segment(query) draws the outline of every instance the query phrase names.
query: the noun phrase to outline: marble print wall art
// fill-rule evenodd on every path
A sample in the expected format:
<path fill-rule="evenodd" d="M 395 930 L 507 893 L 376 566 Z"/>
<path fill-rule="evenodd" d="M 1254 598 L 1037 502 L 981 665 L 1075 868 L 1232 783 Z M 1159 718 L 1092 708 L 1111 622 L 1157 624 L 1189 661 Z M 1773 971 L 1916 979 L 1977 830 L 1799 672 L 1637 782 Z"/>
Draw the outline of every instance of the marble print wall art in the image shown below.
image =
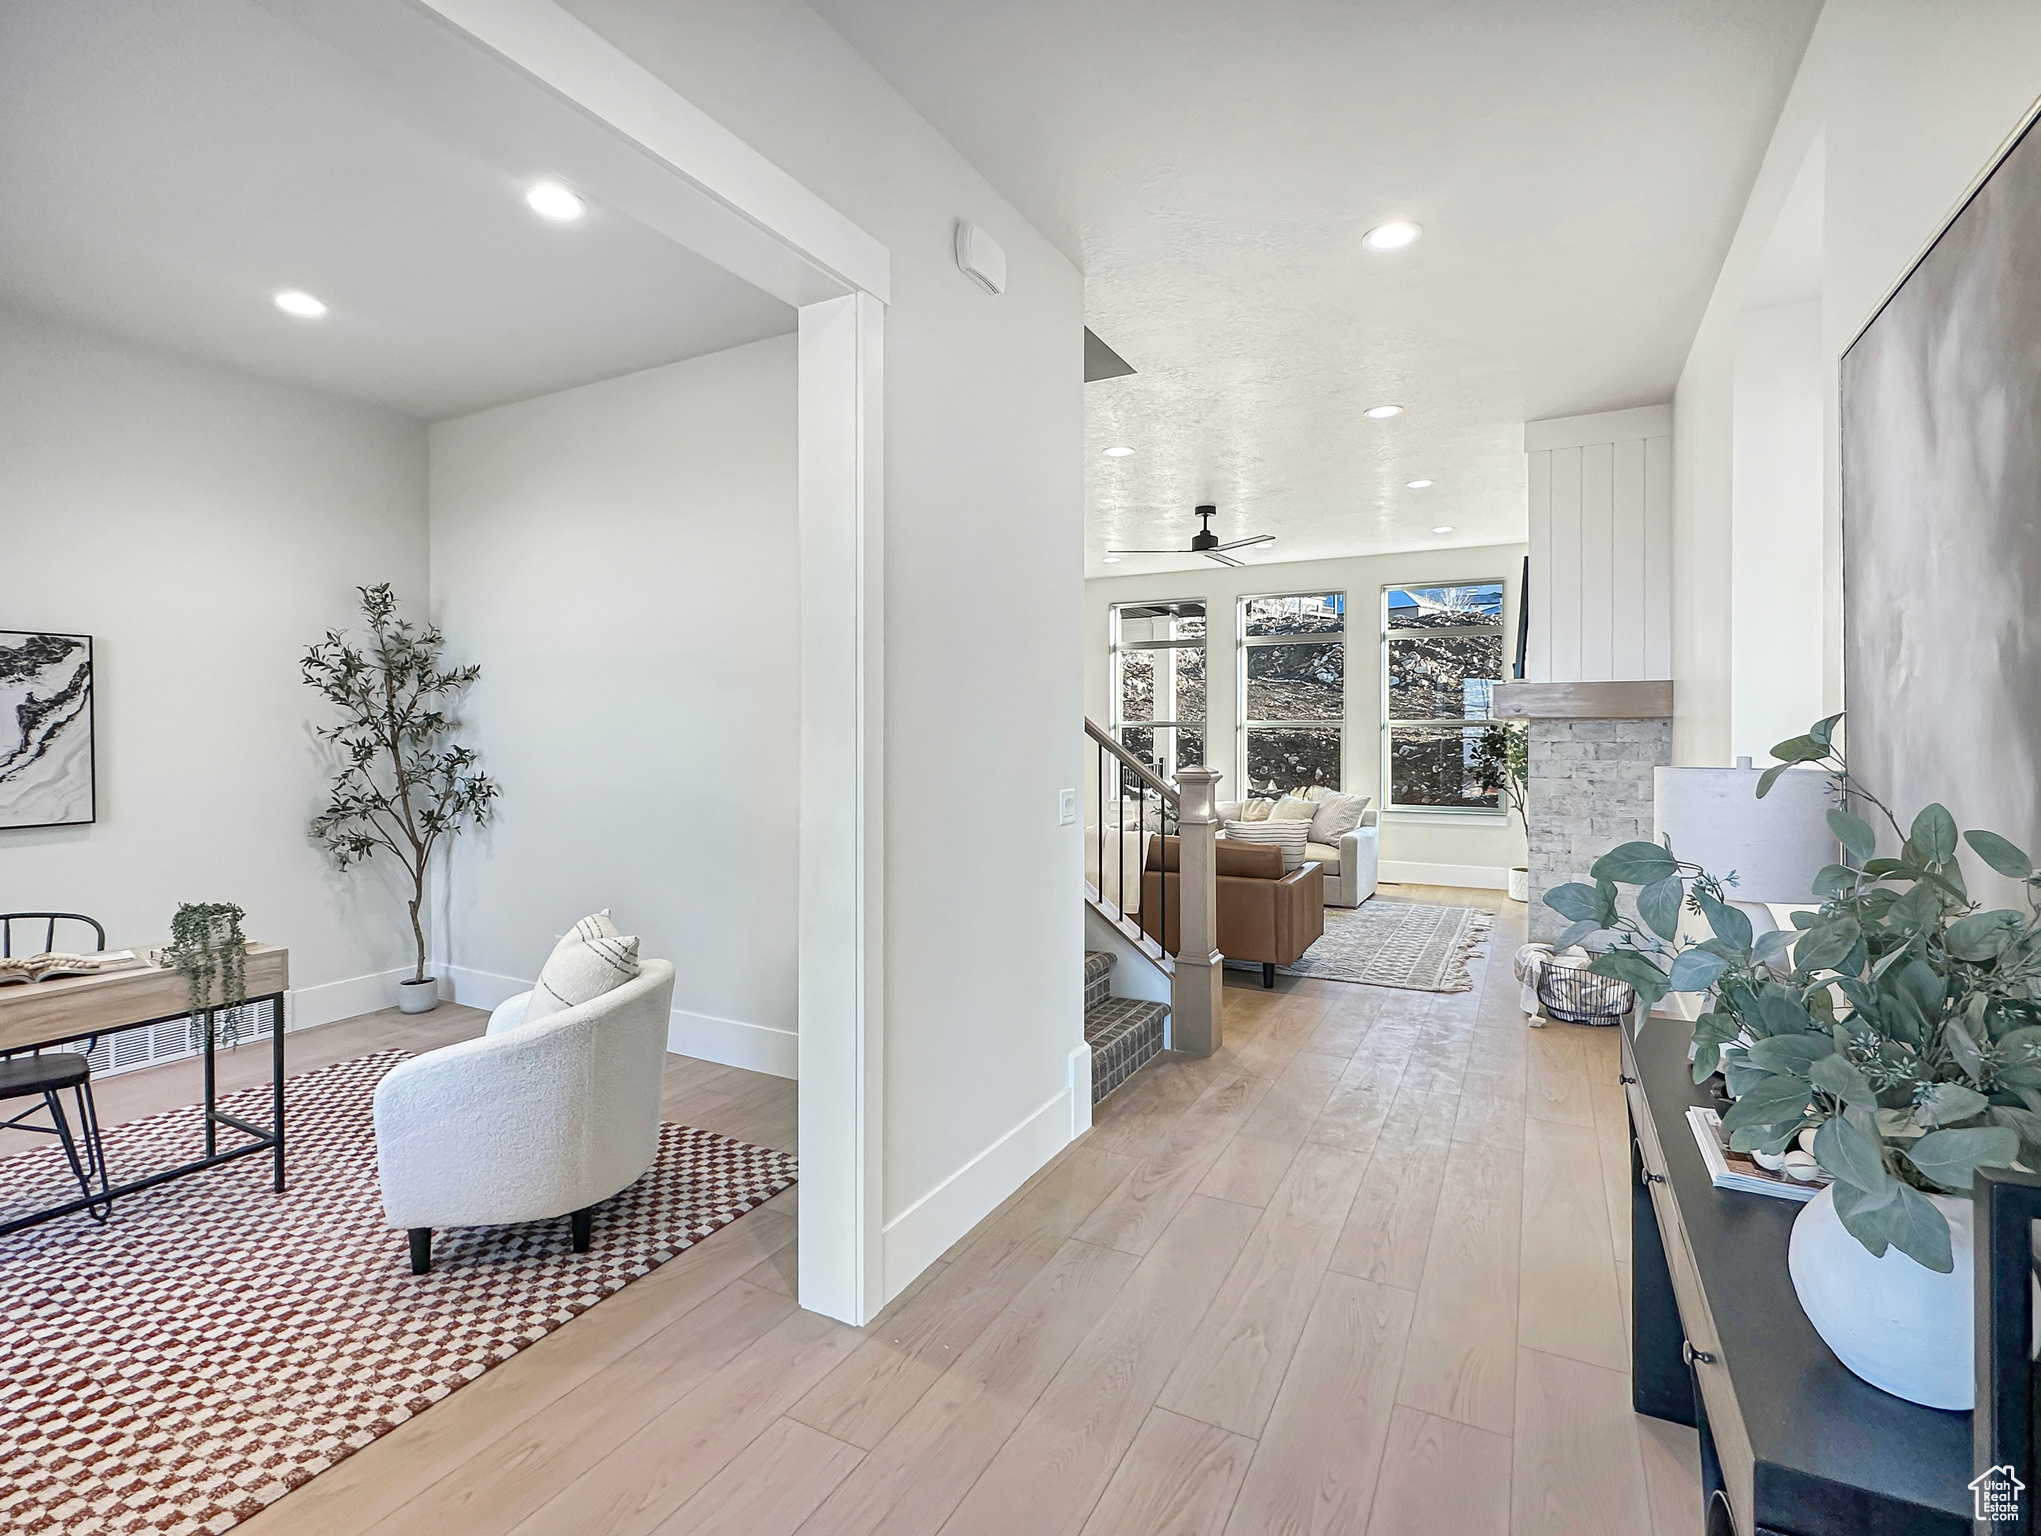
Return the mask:
<path fill-rule="evenodd" d="M 0 631 L 0 830 L 91 823 L 94 819 L 93 663 L 91 636 Z"/>

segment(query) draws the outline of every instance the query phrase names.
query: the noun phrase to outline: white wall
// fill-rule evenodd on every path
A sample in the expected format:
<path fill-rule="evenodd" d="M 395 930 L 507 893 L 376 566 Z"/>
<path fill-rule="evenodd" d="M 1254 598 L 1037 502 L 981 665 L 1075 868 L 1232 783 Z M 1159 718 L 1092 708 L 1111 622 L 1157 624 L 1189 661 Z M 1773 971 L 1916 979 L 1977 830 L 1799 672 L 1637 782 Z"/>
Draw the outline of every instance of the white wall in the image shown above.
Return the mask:
<path fill-rule="evenodd" d="M 1818 299 L 1744 310 L 1735 325 L 1732 397 L 1731 540 L 1739 556 L 1732 567 L 1730 651 L 1730 754 L 1767 763 L 1772 745 L 1801 733 L 1823 713 L 1823 605 L 1809 575 L 1820 571 L 1823 556 L 1821 307 Z"/>
<path fill-rule="evenodd" d="M 244 906 L 250 935 L 289 946 L 297 1027 L 390 1005 L 400 970 L 408 974 L 410 935 L 400 896 L 374 869 L 338 874 L 305 829 L 323 799 L 319 752 L 308 732 L 329 710 L 299 679 L 298 656 L 329 627 L 347 627 L 356 614 L 355 587 L 389 579 L 421 618 L 426 597 L 425 430 L 414 420 L 11 310 L 0 310 L 0 492 L 7 558 L 0 565 L 0 626 L 92 634 L 95 648 L 98 823 L 86 827 L 0 832 L 0 883 L 6 907 L 78 910 L 100 917 L 114 946 L 161 941 L 180 902 L 218 900 Z"/>
<path fill-rule="evenodd" d="M 1663 405 L 1527 423 L 1529 569 L 1532 595 L 1525 680 L 1551 682 L 1659 679 L 1669 676 L 1671 664 L 1671 595 L 1672 415 Z"/>
<path fill-rule="evenodd" d="M 1386 584 L 1432 584 L 1500 577 L 1505 585 L 1505 670 L 1513 666 L 1524 544 L 1409 552 L 1319 561 L 1263 562 L 1231 569 L 1207 562 L 1202 569 L 1097 579 L 1085 582 L 1085 703 L 1087 716 L 1103 727 L 1109 723 L 1109 608 L 1130 601 L 1202 599 L 1208 606 L 1207 712 L 1209 764 L 1222 773 L 1221 798 L 1236 798 L 1241 774 L 1237 747 L 1238 669 L 1233 637 L 1234 602 L 1242 595 L 1339 590 L 1347 593 L 1349 626 L 1346 674 L 1347 744 L 1343 786 L 1381 803 L 1379 602 Z M 1380 852 L 1382 879 L 1499 889 L 1506 885 L 1508 868 L 1525 862 L 1525 839 L 1514 818 L 1391 811 L 1382 817 Z"/>
<path fill-rule="evenodd" d="M 741 7 L 698 0 L 565 0 L 569 9 L 889 248 L 893 274 L 884 341 L 885 759 L 884 1291 L 893 1295 L 1069 1139 L 1069 1052 L 1081 1048 L 1082 872 L 1078 832 L 1057 827 L 1056 791 L 1081 783 L 1082 570 L 1082 288 L 1080 275 L 836 34 L 796 0 L 756 0 Z M 956 269 L 951 249 L 958 219 L 984 226 L 1007 250 L 1009 291 L 990 297 Z"/>
<path fill-rule="evenodd" d="M 459 847 L 447 880 L 447 957 L 462 1000 L 489 1005 L 529 985 L 558 935 L 581 914 L 606 906 L 647 953 L 677 965 L 671 1050 L 786 1076 L 795 1076 L 799 716 L 795 344 L 789 335 L 436 424 L 430 429 L 433 610 L 461 657 L 484 668 L 463 714 L 504 792 L 496 825 Z"/>
<path fill-rule="evenodd" d="M 1778 582 L 1821 612 L 1820 655 L 1781 654 L 1776 663 L 1819 678 L 1823 711 L 1842 708 L 1836 398 L 1838 358 L 2021 121 L 2041 84 L 2041 8 L 1998 0 L 1828 0 L 1795 79 L 1675 395 L 1675 761 L 1722 764 L 1739 751 L 1732 625 L 1736 574 L 1755 562 L 1778 564 Z M 1735 539 L 1735 405 L 1739 317 L 1766 282 L 1766 246 L 1792 216 L 1796 188 L 1806 188 L 1810 157 L 1816 157 L 1823 206 L 1819 264 L 1822 535 L 1818 561 L 1801 545 L 1792 561 Z"/>

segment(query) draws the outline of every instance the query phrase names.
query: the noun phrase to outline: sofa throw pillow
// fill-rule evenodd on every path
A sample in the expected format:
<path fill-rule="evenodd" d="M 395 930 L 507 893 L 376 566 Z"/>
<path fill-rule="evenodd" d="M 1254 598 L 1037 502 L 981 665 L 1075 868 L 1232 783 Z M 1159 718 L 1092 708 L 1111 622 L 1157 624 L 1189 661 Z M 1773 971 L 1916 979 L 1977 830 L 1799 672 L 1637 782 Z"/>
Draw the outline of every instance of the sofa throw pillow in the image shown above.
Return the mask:
<path fill-rule="evenodd" d="M 1280 849 L 1285 874 L 1300 868 L 1306 861 L 1306 850 L 1311 822 L 1298 820 L 1267 820 L 1259 822 L 1235 821 L 1226 824 L 1226 836 L 1233 841 L 1275 846 Z"/>
<path fill-rule="evenodd" d="M 619 936 L 612 930 L 582 940 L 571 933 L 565 936 L 544 965 L 527 1006 L 524 1022 L 528 1025 L 601 996 L 640 974 L 639 941 L 635 936 Z"/>
<path fill-rule="evenodd" d="M 1356 827 L 1368 803 L 1368 797 L 1356 795 L 1329 794 L 1310 805 L 1314 812 L 1311 841 L 1334 846 Z"/>
<path fill-rule="evenodd" d="M 1243 803 L 1239 819 L 1250 823 L 1264 821 L 1270 817 L 1275 801 L 1268 799 L 1250 799 Z"/>
<path fill-rule="evenodd" d="M 1276 802 L 1269 812 L 1268 819 L 1272 821 L 1300 821 L 1311 822 L 1318 808 L 1312 802 L 1292 796 L 1286 795 Z"/>
<path fill-rule="evenodd" d="M 598 938 L 619 936 L 619 931 L 614 925 L 610 909 L 604 909 L 578 920 L 557 942 L 548 960 L 577 944 L 586 943 Z"/>

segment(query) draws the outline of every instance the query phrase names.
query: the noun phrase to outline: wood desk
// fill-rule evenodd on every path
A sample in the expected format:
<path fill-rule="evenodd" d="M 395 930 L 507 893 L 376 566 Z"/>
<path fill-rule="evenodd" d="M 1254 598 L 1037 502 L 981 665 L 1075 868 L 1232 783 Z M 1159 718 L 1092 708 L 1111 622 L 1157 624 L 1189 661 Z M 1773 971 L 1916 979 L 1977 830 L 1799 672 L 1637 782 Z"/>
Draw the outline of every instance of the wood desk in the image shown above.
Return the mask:
<path fill-rule="evenodd" d="M 1686 1023 L 1648 1018 L 1634 1038 L 1628 1025 L 1619 1026 L 1633 1140 L 1633 1407 L 1640 1412 L 1700 1429 L 1707 1533 L 1752 1536 L 1963 1536 L 1971 1530 L 1972 1415 L 1920 1407 L 1881 1391 L 1847 1370 L 1820 1339 L 1797 1300 L 1786 1263 L 1790 1230 L 1802 1206 L 1792 1200 L 1715 1188 L 1684 1116 L 1688 1106 L 1712 1102 L 1691 1080 Z"/>
<path fill-rule="evenodd" d="M 0 1053 L 59 1045 L 138 1026 L 175 1021 L 190 1017 L 188 981 L 176 970 L 145 963 L 140 967 L 102 974 L 0 986 Z M 204 1088 L 203 1155 L 191 1162 L 112 1185 L 106 1194 L 83 1197 L 0 1223 L 0 1235 L 265 1150 L 273 1152 L 273 1189 L 285 1189 L 284 1043 L 284 995 L 288 988 L 288 951 L 280 946 L 250 942 L 244 965 L 244 1004 L 267 1006 L 271 1040 L 271 1125 L 254 1125 L 216 1108 L 215 1027 L 206 1028 L 202 1055 Z M 249 1138 L 221 1151 L 217 1142 L 222 1126 Z M 204 1011 L 211 1026 L 221 1006 L 216 986 L 213 1004 Z"/>

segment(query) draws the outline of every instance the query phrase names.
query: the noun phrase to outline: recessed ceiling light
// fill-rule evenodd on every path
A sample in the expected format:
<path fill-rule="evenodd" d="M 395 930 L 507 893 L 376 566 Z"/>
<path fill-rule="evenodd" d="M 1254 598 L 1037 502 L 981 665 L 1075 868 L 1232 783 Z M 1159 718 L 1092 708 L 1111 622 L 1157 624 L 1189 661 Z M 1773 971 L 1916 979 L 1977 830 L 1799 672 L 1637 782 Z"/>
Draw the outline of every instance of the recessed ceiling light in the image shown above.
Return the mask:
<path fill-rule="evenodd" d="M 1405 221 L 1392 221 L 1372 228 L 1363 235 L 1362 242 L 1367 248 L 1377 251 L 1389 251 L 1403 248 L 1413 243 L 1420 237 L 1422 230 L 1418 225 Z"/>
<path fill-rule="evenodd" d="M 526 202 L 533 210 L 546 218 L 561 222 L 568 222 L 580 218 L 585 211 L 585 202 L 569 190 L 555 182 L 538 182 L 527 191 Z"/>
<path fill-rule="evenodd" d="M 1366 418 L 1376 420 L 1388 419 L 1401 414 L 1403 408 L 1399 405 L 1385 404 L 1368 408 L 1363 413 Z"/>
<path fill-rule="evenodd" d="M 1431 531 L 1435 534 L 1442 535 L 1451 533 L 1455 530 L 1452 525 L 1437 525 Z"/>
<path fill-rule="evenodd" d="M 1429 479 L 1415 479 L 1405 483 L 1407 488 L 1417 490 L 1429 488 L 1435 483 Z"/>
<path fill-rule="evenodd" d="M 278 309 L 295 317 L 313 319 L 325 316 L 328 312 L 328 306 L 317 298 L 302 291 L 293 289 L 277 292 L 273 297 L 273 302 Z"/>
<path fill-rule="evenodd" d="M 1120 557 L 1111 555 L 1104 556 L 1103 563 L 1120 563 Z"/>
<path fill-rule="evenodd" d="M 1104 456 L 1115 458 L 1125 458 L 1133 455 L 1135 451 L 1131 447 L 1115 446 L 1103 450 Z"/>

